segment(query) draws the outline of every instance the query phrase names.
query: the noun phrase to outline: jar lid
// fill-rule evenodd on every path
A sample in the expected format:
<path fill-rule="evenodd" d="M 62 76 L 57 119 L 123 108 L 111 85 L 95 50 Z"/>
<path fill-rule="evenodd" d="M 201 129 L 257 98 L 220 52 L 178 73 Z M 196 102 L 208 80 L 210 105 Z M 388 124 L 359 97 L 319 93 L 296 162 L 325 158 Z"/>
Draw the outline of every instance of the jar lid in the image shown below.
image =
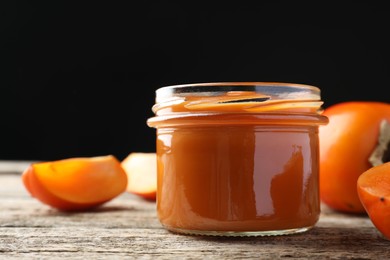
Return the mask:
<path fill-rule="evenodd" d="M 303 84 L 290 83 L 272 82 L 218 82 L 214 83 L 200 83 L 176 85 L 162 87 L 156 90 L 156 103 L 160 103 L 165 102 L 173 98 L 192 96 L 217 96 L 229 94 L 231 98 L 228 102 L 240 102 L 245 95 L 233 95 L 236 93 L 253 93 L 260 94 L 261 98 L 260 99 L 258 94 L 252 97 L 256 99 L 252 101 L 281 100 L 320 100 L 320 89 L 314 86 Z M 245 102 L 249 100 L 245 98 Z"/>
<path fill-rule="evenodd" d="M 314 86 L 302 84 L 273 82 L 218 82 L 216 83 L 202 83 L 175 85 L 163 87 L 156 90 L 156 102 L 152 108 L 155 116 L 147 120 L 149 126 L 156 126 L 162 124 L 166 126 L 176 124 L 179 120 L 181 125 L 187 124 L 195 124 L 191 119 L 195 119 L 203 124 L 216 124 L 216 120 L 221 124 L 240 124 L 248 123 L 248 120 L 237 119 L 236 117 L 245 114 L 247 118 L 255 118 L 253 123 L 259 124 L 259 122 L 266 123 L 279 124 L 292 121 L 296 124 L 325 124 L 327 121 L 325 117 L 321 115 L 323 102 L 320 97 L 320 89 Z M 225 120 L 218 120 L 222 116 Z M 259 116 L 263 119 L 259 121 Z M 283 118 L 282 122 L 279 117 Z"/>

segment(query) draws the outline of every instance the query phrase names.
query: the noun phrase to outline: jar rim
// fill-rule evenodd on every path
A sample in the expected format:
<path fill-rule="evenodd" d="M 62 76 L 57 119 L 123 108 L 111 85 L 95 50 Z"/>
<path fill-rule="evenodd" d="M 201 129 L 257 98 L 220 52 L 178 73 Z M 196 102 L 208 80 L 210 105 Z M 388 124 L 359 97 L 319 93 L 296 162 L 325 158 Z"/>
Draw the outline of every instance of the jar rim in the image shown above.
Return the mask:
<path fill-rule="evenodd" d="M 196 83 L 172 85 L 161 87 L 156 90 L 156 104 L 173 97 L 198 96 L 217 96 L 229 92 L 233 92 L 237 91 L 242 92 L 254 92 L 275 97 L 279 99 L 297 99 L 295 98 L 306 100 L 308 99 L 313 100 L 320 100 L 320 89 L 315 86 L 306 84 L 282 82 L 207 82 L 203 83 Z"/>

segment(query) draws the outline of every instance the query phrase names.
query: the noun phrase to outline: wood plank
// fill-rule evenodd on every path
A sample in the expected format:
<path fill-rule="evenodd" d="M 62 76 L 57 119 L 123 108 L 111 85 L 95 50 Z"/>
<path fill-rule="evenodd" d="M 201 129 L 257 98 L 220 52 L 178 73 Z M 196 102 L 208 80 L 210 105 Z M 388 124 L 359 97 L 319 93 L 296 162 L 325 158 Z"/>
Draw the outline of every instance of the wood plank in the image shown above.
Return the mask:
<path fill-rule="evenodd" d="M 323 205 L 320 220 L 313 229 L 305 233 L 294 235 L 270 237 L 223 237 L 193 236 L 174 234 L 163 229 L 157 219 L 154 202 L 147 201 L 127 193 L 117 197 L 100 208 L 89 212 L 65 213 L 54 210 L 30 197 L 24 188 L 19 174 L 0 174 L 0 258 L 9 259 L 42 259 L 69 258 L 76 259 L 95 258 L 104 259 L 108 258 L 121 259 L 227 259 L 278 259 L 282 258 L 295 259 L 386 259 L 390 258 L 389 241 L 383 238 L 366 215 L 351 215 L 334 212 Z"/>
<path fill-rule="evenodd" d="M 4 160 L 0 160 L 0 173 L 15 173 L 20 174 L 32 163 L 36 161 L 20 161 Z"/>

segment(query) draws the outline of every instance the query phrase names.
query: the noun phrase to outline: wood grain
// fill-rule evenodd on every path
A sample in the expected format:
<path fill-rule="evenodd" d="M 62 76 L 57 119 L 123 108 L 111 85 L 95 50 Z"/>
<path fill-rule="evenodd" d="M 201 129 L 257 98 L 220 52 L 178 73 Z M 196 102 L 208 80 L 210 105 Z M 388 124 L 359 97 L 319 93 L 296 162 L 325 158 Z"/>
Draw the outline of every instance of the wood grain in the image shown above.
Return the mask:
<path fill-rule="evenodd" d="M 337 213 L 322 205 L 322 214 L 316 227 L 305 233 L 295 235 L 268 237 L 240 237 L 236 238 L 180 235 L 169 232 L 162 228 L 156 217 L 155 203 L 148 201 L 127 193 L 116 198 L 95 211 L 76 213 L 63 213 L 50 208 L 29 196 L 23 186 L 18 173 L 1 173 L 0 181 L 0 259 L 61 259 L 65 258 L 76 259 L 310 259 L 390 259 L 390 242 L 382 237 L 366 215 L 353 215 Z"/>

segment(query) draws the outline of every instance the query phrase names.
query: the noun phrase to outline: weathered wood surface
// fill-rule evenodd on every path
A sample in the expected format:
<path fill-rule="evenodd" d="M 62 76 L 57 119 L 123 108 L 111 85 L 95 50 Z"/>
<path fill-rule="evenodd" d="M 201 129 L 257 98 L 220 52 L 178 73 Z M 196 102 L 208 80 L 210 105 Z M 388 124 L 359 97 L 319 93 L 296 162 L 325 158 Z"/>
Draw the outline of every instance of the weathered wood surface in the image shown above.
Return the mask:
<path fill-rule="evenodd" d="M 316 227 L 305 233 L 296 235 L 269 237 L 235 238 L 189 236 L 174 234 L 163 229 L 156 218 L 155 203 L 146 201 L 130 194 L 124 194 L 106 204 L 96 211 L 69 214 L 59 212 L 44 205 L 29 196 L 22 184 L 18 170 L 0 173 L 0 259 L 60 259 L 64 258 L 77 259 L 310 259 L 390 259 L 390 241 L 384 239 L 374 227 L 368 217 L 336 213 L 323 206 L 321 217 Z"/>

